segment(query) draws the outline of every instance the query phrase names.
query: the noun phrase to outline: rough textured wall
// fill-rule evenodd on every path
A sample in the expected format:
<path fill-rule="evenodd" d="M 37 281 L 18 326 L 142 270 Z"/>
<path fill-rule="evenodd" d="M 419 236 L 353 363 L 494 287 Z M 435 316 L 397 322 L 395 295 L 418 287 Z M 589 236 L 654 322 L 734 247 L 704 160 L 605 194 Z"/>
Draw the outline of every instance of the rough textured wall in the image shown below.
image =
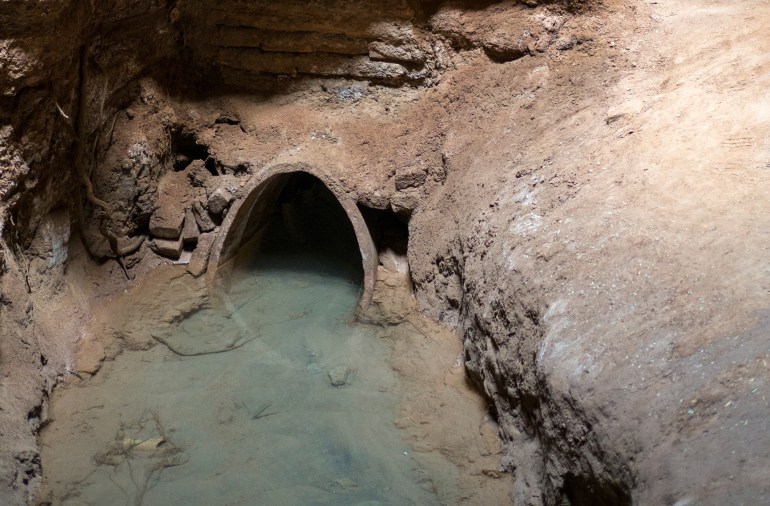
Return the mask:
<path fill-rule="evenodd" d="M 4 504 L 23 503 L 39 485 L 40 464 L 36 440 L 38 427 L 45 421 L 47 397 L 58 378 L 72 368 L 74 343 L 78 338 L 88 295 L 63 280 L 72 223 L 77 224 L 83 215 L 84 176 L 92 171 L 95 151 L 120 96 L 127 95 L 124 85 L 173 54 L 176 38 L 167 21 L 167 4 L 153 1 L 115 2 L 50 1 L 36 2 L 3 2 L 0 6 L 0 229 L 0 367 L 2 374 L 0 389 L 0 495 Z"/>
<path fill-rule="evenodd" d="M 166 202 L 201 200 L 206 206 L 197 216 L 182 208 L 182 215 L 201 217 L 210 212 L 209 196 L 224 186 L 237 196 L 238 180 L 269 161 L 279 161 L 306 131 L 305 126 L 275 137 L 259 121 L 234 115 L 239 103 L 193 106 L 170 97 L 198 87 L 198 97 L 217 92 L 225 85 L 281 91 L 312 78 L 340 78 L 328 85 L 338 119 L 362 97 L 372 98 L 369 84 L 424 86 L 439 82 L 442 75 L 478 52 L 501 63 L 545 50 L 555 41 L 559 26 L 513 1 L 473 14 L 476 5 L 456 5 L 439 12 L 439 3 L 325 1 L 308 3 L 112 1 L 106 2 L 67 1 L 5 2 L 1 7 L 0 76 L 0 235 L 2 239 L 2 286 L 0 362 L 2 369 L 2 491 L 10 502 L 23 502 L 38 485 L 40 465 L 35 443 L 36 431 L 45 420 L 46 399 L 58 377 L 75 372 L 74 353 L 93 290 L 65 273 L 74 253 L 82 263 L 86 255 L 108 264 L 99 272 L 133 275 L 131 269 L 139 265 L 153 266 L 145 239 L 153 231 L 152 216 Z M 351 162 L 339 175 L 362 204 L 410 215 L 426 191 L 441 184 L 446 176 L 443 155 L 437 147 L 442 135 L 434 122 L 407 129 L 385 117 L 359 128 L 356 115 L 338 123 L 345 133 L 374 149 L 347 155 Z M 335 138 L 327 128 L 315 131 L 314 161 L 335 167 Z M 180 195 L 173 170 L 198 159 L 198 173 Z M 237 155 L 231 144 L 240 134 L 258 149 Z M 153 251 L 170 251 L 158 236 L 151 244 Z M 398 106 L 398 95 L 380 94 Z M 300 113 L 298 122 L 315 121 Z M 223 179 L 208 178 L 209 168 Z M 116 259 L 121 269 L 109 268 Z"/>
<path fill-rule="evenodd" d="M 513 497 L 522 504 L 595 503 L 757 502 L 767 491 L 766 462 L 756 449 L 768 448 L 765 404 L 768 271 L 761 268 L 768 238 L 766 114 L 761 103 L 769 64 L 756 50 L 767 46 L 766 5 L 752 0 L 753 15 L 737 15 L 734 6 L 688 0 L 682 10 L 615 0 L 589 10 L 583 2 L 435 2 L 407 3 L 311 2 L 304 11 L 297 3 L 225 2 L 132 3 L 24 2 L 0 6 L 9 33 L 3 44 L 2 152 L 3 234 L 1 325 L 3 491 L 19 503 L 35 485 L 39 468 L 34 433 L 45 418 L 45 397 L 58 373 L 63 375 L 92 289 L 61 273 L 84 262 L 66 262 L 62 251 L 72 221 L 93 258 L 108 260 L 100 274 L 116 287 L 180 251 L 185 223 L 195 223 L 201 245 L 256 170 L 280 163 L 310 163 L 327 168 L 360 205 L 411 217 L 409 257 L 416 293 L 423 310 L 462 332 L 469 376 L 489 398 L 508 451 L 502 467 L 514 475 Z M 70 309 L 70 314 L 46 313 L 46 306 Z M 709 15 L 731 28 L 719 32 Z M 71 330 L 55 328 L 60 321 L 72 321 Z"/>
<path fill-rule="evenodd" d="M 441 73 L 453 67 L 453 53 L 479 48 L 496 61 L 511 61 L 524 55 L 545 50 L 552 41 L 551 37 L 561 26 L 557 20 L 544 25 L 532 17 L 532 8 L 538 2 L 499 2 L 489 9 L 489 2 L 422 2 L 411 0 L 384 0 L 376 2 L 360 2 L 344 0 L 269 2 L 214 2 L 197 0 L 181 3 L 177 11 L 189 62 L 208 78 L 249 88 L 261 85 L 268 78 L 324 77 L 349 78 L 393 86 L 406 85 L 430 85 L 439 80 Z"/>
<path fill-rule="evenodd" d="M 316 2 L 210 2 L 202 1 L 188 2 L 182 10 L 187 44 L 195 61 L 203 61 L 217 68 L 225 82 L 247 82 L 255 74 L 291 76 L 304 75 L 360 78 L 384 83 L 419 82 L 430 76 L 433 63 L 432 50 L 412 24 L 415 13 L 407 1 L 358 2 L 329 0 Z"/>

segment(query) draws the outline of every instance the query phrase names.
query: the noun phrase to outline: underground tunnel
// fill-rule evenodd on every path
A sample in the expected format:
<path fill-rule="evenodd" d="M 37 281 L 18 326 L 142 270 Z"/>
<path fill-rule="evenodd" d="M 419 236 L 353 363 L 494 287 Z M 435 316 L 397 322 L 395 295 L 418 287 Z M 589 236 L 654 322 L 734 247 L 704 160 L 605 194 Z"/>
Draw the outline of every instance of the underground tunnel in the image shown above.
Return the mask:
<path fill-rule="evenodd" d="M 280 165 L 266 169 L 254 178 L 244 198 L 227 216 L 213 248 L 208 276 L 209 282 L 224 286 L 229 283 L 234 265 L 232 261 L 240 248 L 247 248 L 251 251 L 283 256 L 311 251 L 323 258 L 328 265 L 335 265 L 348 277 L 357 280 L 363 287 L 358 306 L 366 307 L 371 300 L 378 261 L 377 250 L 366 222 L 355 202 L 339 191 L 335 193 L 329 188 L 340 188 L 339 184 L 323 172 L 303 164 L 295 165 Z"/>
<path fill-rule="evenodd" d="M 401 307 L 413 298 L 406 268 L 407 222 L 391 212 L 369 209 L 332 190 L 341 186 L 326 174 L 305 165 L 273 166 L 258 174 L 223 221 L 215 248 L 207 284 L 167 272 L 101 313 L 108 323 L 121 326 L 123 346 L 137 351 L 122 353 L 102 365 L 97 383 L 64 389 L 50 407 L 56 421 L 42 432 L 43 458 L 53 497 L 64 505 L 83 501 L 105 504 L 127 499 L 133 504 L 180 501 L 193 505 L 226 502 L 277 504 L 434 504 L 463 493 L 454 484 L 455 463 L 448 459 L 420 458 L 402 440 L 412 422 L 389 423 L 392 412 L 403 409 L 403 395 L 414 399 L 405 413 L 428 408 L 451 427 L 454 422 L 441 414 L 457 410 L 469 415 L 484 409 L 465 393 L 437 398 L 415 379 L 424 373 L 413 368 L 427 354 L 449 360 L 456 348 L 437 349 L 441 333 L 433 335 L 426 322 L 407 312 L 381 319 L 384 306 Z M 99 411 L 88 415 L 96 437 L 86 443 L 77 436 L 86 405 L 99 405 Z M 212 476 L 225 476 L 226 489 L 209 485 Z M 367 324 L 359 323 L 354 315 L 365 315 Z M 435 346 L 418 345 L 427 337 Z M 380 287 L 365 285 L 376 277 Z M 392 339 L 405 349 L 393 350 Z"/>
<path fill-rule="evenodd" d="M 0 496 L 2 506 L 108 504 L 274 504 L 417 505 L 760 504 L 770 503 L 768 377 L 770 213 L 767 208 L 770 68 L 766 0 L 647 2 L 636 0 L 302 0 L 270 1 L 48 0 L 0 2 Z"/>

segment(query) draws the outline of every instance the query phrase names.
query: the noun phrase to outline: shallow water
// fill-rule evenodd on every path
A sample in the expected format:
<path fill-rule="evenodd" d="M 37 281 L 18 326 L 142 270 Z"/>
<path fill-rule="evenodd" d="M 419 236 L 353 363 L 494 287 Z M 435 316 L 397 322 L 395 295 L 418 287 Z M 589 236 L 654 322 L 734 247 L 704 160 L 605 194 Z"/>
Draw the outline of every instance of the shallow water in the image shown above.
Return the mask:
<path fill-rule="evenodd" d="M 390 345 L 374 336 L 374 328 L 350 323 L 361 287 L 332 264 L 311 261 L 289 255 L 261 256 L 259 262 L 241 262 L 224 303 L 197 311 L 175 325 L 146 322 L 159 344 L 146 351 L 127 351 L 105 364 L 100 372 L 84 386 L 67 387 L 54 397 L 51 424 L 42 436 L 44 472 L 55 499 L 63 504 L 182 504 L 189 505 L 260 504 L 271 505 L 438 504 L 430 474 L 417 463 L 394 424 L 397 395 L 396 377 L 389 366 Z M 348 381 L 341 387 L 331 386 L 330 372 Z M 223 352 L 194 356 L 180 356 L 216 351 Z"/>

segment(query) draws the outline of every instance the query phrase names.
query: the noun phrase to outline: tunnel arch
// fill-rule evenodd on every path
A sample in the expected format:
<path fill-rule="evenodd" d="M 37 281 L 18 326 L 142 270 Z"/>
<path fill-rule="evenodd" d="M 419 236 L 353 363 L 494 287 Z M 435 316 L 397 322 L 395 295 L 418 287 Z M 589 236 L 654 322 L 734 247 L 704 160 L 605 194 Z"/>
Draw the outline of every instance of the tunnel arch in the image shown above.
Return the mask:
<path fill-rule="evenodd" d="M 371 301 L 378 263 L 377 251 L 364 219 L 355 201 L 343 188 L 341 183 L 324 171 L 304 163 L 284 163 L 265 168 L 252 177 L 245 188 L 245 197 L 235 201 L 226 216 L 215 241 L 212 247 L 207 274 L 207 280 L 210 286 L 220 286 L 227 279 L 232 268 L 232 261 L 240 246 L 256 234 L 262 225 L 288 177 L 280 177 L 300 173 L 307 174 L 316 178 L 332 193 L 346 214 L 353 228 L 360 252 L 363 270 L 363 292 L 358 304 L 360 308 L 366 308 Z"/>

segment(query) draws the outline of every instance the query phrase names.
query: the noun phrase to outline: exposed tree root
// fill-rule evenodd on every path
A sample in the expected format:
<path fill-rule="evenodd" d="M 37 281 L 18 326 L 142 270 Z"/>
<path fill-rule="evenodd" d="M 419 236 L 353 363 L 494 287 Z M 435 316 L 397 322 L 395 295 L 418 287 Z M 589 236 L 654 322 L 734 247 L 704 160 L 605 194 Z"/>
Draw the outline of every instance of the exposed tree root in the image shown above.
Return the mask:
<path fill-rule="evenodd" d="M 239 343 L 235 342 L 230 344 L 228 347 L 221 349 L 203 352 L 184 352 L 176 348 L 165 339 L 152 333 L 151 337 L 162 344 L 172 352 L 177 355 L 184 357 L 191 357 L 209 355 L 225 353 L 240 348 L 259 337 L 260 336 L 255 336 Z"/>

